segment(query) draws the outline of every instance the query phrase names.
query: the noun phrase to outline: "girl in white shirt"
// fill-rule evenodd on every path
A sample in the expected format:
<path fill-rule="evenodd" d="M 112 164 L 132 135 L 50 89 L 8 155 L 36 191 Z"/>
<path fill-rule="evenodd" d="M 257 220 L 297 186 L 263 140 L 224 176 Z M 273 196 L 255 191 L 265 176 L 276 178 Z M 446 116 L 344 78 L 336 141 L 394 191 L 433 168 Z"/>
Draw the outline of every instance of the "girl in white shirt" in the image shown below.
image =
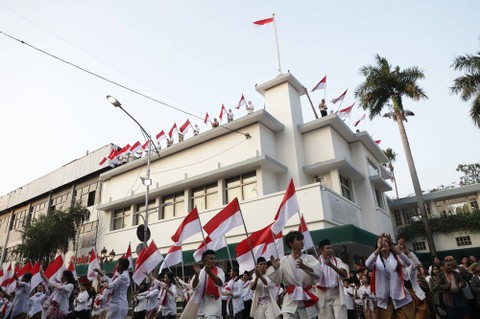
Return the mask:
<path fill-rule="evenodd" d="M 42 312 L 43 308 L 42 305 L 47 296 L 45 293 L 45 287 L 41 284 L 39 284 L 36 288 L 34 293 L 29 299 L 29 308 L 28 317 L 34 319 L 40 319 L 41 317 Z"/>
<path fill-rule="evenodd" d="M 45 276 L 45 275 L 42 269 L 40 273 L 44 281 L 50 286 L 54 287 L 55 289 L 49 297 L 50 304 L 49 308 L 47 312 L 47 318 L 51 319 L 56 318 L 66 318 L 68 314 L 69 308 L 69 299 L 74 290 L 75 280 L 72 272 L 68 270 L 63 271 L 61 279 L 61 284 L 53 281 L 49 281 L 49 278 Z"/>
<path fill-rule="evenodd" d="M 173 272 L 166 272 L 164 278 L 164 282 L 160 284 L 161 289 L 158 295 L 159 304 L 158 309 L 158 313 L 160 314 L 160 318 L 165 319 L 175 319 L 177 314 L 176 303 L 177 288 L 174 282 L 174 276 Z M 157 313 L 157 318 L 159 317 Z"/>

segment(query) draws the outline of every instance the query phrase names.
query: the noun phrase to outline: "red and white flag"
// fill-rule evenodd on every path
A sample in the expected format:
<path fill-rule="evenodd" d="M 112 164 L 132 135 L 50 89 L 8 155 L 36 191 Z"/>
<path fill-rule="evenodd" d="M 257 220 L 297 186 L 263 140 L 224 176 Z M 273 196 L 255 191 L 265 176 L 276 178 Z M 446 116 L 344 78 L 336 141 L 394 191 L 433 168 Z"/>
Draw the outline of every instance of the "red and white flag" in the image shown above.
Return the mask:
<path fill-rule="evenodd" d="M 204 123 L 206 124 L 208 123 L 206 122 L 211 123 L 211 120 L 209 115 L 207 111 L 204 119 Z"/>
<path fill-rule="evenodd" d="M 364 114 L 361 118 L 354 123 L 354 127 L 358 127 L 357 126 L 360 122 L 366 118 L 366 114 Z"/>
<path fill-rule="evenodd" d="M 239 102 L 238 103 L 236 107 L 236 109 L 240 109 L 243 106 L 247 107 L 246 106 L 247 104 L 243 94 L 242 95 Z"/>
<path fill-rule="evenodd" d="M 272 230 L 274 234 L 280 233 L 286 225 L 289 219 L 294 215 L 300 210 L 293 181 L 293 179 L 291 179 L 285 193 L 279 208 L 275 216 L 273 225 L 272 226 Z"/>
<path fill-rule="evenodd" d="M 144 150 L 148 150 L 148 146 L 150 141 L 148 140 L 142 145 L 142 149 Z"/>
<path fill-rule="evenodd" d="M 28 272 L 30 272 L 33 267 L 32 263 L 31 262 L 27 262 L 16 274 L 19 279 L 21 279 L 24 274 Z"/>
<path fill-rule="evenodd" d="M 94 250 L 92 249 L 90 253 L 89 259 L 89 263 L 87 273 L 87 278 L 91 281 L 92 281 L 96 278 L 97 274 L 97 273 L 93 270 L 97 268 L 99 269 L 101 268 L 98 257 Z"/>
<path fill-rule="evenodd" d="M 43 283 L 43 279 L 41 276 L 40 271 L 41 265 L 39 261 L 37 261 L 31 270 L 32 277 L 30 282 L 31 284 L 31 290 L 29 291 L 33 291 L 39 284 Z"/>
<path fill-rule="evenodd" d="M 3 267 L 0 267 L 0 287 L 2 283 L 4 278 L 4 274 Z"/>
<path fill-rule="evenodd" d="M 335 104 L 340 101 L 344 101 L 343 100 L 345 97 L 348 90 L 347 88 L 338 98 L 335 98 L 331 100 L 331 103 Z"/>
<path fill-rule="evenodd" d="M 312 92 L 316 91 L 317 90 L 325 89 L 326 87 L 327 80 L 327 76 L 324 76 L 311 91 Z"/>
<path fill-rule="evenodd" d="M 64 261 L 62 256 L 61 254 L 57 256 L 53 262 L 51 262 L 44 272 L 44 275 L 51 280 L 53 279 L 54 281 L 59 282 L 61 281 L 62 274 L 65 269 Z"/>
<path fill-rule="evenodd" d="M 124 254 L 125 258 L 127 258 L 129 262 L 129 265 L 128 269 L 133 269 L 133 261 L 131 249 L 131 244 L 129 243 L 126 253 Z"/>
<path fill-rule="evenodd" d="M 205 224 L 203 228 L 212 239 L 215 239 L 223 236 L 232 229 L 238 226 L 243 225 L 243 220 L 242 215 L 237 198 L 234 198 L 229 204 L 212 218 L 209 222 Z"/>
<path fill-rule="evenodd" d="M 224 237 L 220 237 L 215 239 L 213 239 L 208 236 L 205 238 L 205 242 L 202 241 L 198 248 L 194 251 L 193 256 L 196 262 L 200 262 L 201 260 L 202 254 L 208 249 L 210 249 L 214 251 L 217 251 L 222 248 L 228 246 Z M 205 247 L 205 243 L 206 241 L 206 245 Z"/>
<path fill-rule="evenodd" d="M 202 232 L 199 216 L 196 206 L 184 219 L 177 230 L 174 235 L 171 236 L 172 241 L 181 245 L 183 241 L 198 233 Z"/>
<path fill-rule="evenodd" d="M 104 157 L 99 163 L 100 166 L 106 163 L 108 159 L 106 158 L 108 157 Z"/>
<path fill-rule="evenodd" d="M 376 145 L 377 144 L 380 144 L 382 140 L 375 140 Z"/>
<path fill-rule="evenodd" d="M 264 25 L 274 22 L 274 17 L 269 17 L 271 18 L 268 18 L 260 20 L 254 21 L 253 24 L 258 25 Z"/>
<path fill-rule="evenodd" d="M 156 135 L 156 142 L 159 143 L 163 140 L 167 139 L 166 138 L 166 136 L 163 130 L 161 131 L 157 134 Z M 175 126 L 176 128 L 176 123 Z"/>
<path fill-rule="evenodd" d="M 307 250 L 311 248 L 314 248 L 314 245 L 312 237 L 307 227 L 303 214 L 302 214 L 300 218 L 300 222 L 298 231 L 303 234 L 304 238 L 304 250 Z"/>
<path fill-rule="evenodd" d="M 23 275 L 31 270 L 33 266 L 30 261 L 24 265 L 24 266 L 20 268 L 20 264 L 18 262 L 16 265 L 15 270 L 15 274 L 17 278 L 21 280 L 21 279 Z M 15 278 L 12 277 L 10 280 L 11 281 L 6 290 L 7 294 L 8 293 L 14 292 L 17 286 L 17 282 Z"/>
<path fill-rule="evenodd" d="M 226 119 L 228 116 L 228 112 L 225 106 L 224 105 L 223 103 L 222 105 L 219 117 L 221 122 L 224 116 L 225 116 Z"/>
<path fill-rule="evenodd" d="M 176 133 L 178 134 L 178 130 L 177 125 L 175 122 L 173 126 L 170 130 L 168 134 L 169 134 L 170 139 L 172 139 L 173 134 Z"/>
<path fill-rule="evenodd" d="M 130 144 L 125 145 L 122 149 L 117 152 L 115 157 L 117 158 L 128 154 L 130 150 L 131 147 Z"/>
<path fill-rule="evenodd" d="M 338 111 L 338 113 L 339 117 L 343 117 L 344 118 L 350 115 L 353 108 L 355 104 L 355 101 L 351 106 L 344 108 Z"/>
<path fill-rule="evenodd" d="M 188 118 L 185 123 L 180 127 L 180 133 L 185 136 L 192 127 L 191 123 L 190 122 Z"/>
<path fill-rule="evenodd" d="M 70 259 L 67 269 L 67 270 L 71 271 L 73 275 L 75 280 L 78 281 L 78 276 L 76 270 L 75 263 L 74 265 L 73 259 Z"/>
<path fill-rule="evenodd" d="M 182 247 L 180 243 L 175 243 L 169 250 L 159 270 L 159 275 L 162 271 L 162 270 L 171 266 L 181 263 L 183 259 Z"/>
<path fill-rule="evenodd" d="M 153 240 L 152 240 L 147 249 L 144 249 L 137 259 L 135 269 L 132 278 L 138 286 L 146 277 L 145 273 L 149 273 L 158 265 L 163 261 L 163 257 L 155 244 Z"/>
<path fill-rule="evenodd" d="M 13 278 L 12 269 L 11 270 L 12 266 L 11 262 L 9 266 L 3 277 L 3 280 L 1 286 L 5 288 L 6 287 L 11 283 L 11 278 Z"/>
<path fill-rule="evenodd" d="M 138 141 L 132 145 L 130 149 L 130 153 L 134 154 L 138 151 L 142 151 L 142 144 Z"/>

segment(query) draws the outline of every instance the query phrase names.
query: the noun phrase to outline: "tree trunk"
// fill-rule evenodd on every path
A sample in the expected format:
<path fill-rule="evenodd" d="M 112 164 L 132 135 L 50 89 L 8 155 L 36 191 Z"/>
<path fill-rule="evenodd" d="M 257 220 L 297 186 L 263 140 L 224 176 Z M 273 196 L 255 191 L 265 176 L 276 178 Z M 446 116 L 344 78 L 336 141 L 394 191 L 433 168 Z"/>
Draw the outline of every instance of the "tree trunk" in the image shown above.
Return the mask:
<path fill-rule="evenodd" d="M 397 200 L 399 197 L 398 188 L 396 179 L 393 169 L 391 173 L 392 173 L 392 175 L 394 184 L 396 195 Z"/>
<path fill-rule="evenodd" d="M 425 231 L 426 235 L 426 239 L 429 247 L 430 252 L 433 257 L 437 255 L 435 246 L 426 211 L 420 184 L 414 162 L 406 132 L 403 121 L 403 114 L 399 110 L 398 106 L 394 98 L 392 98 L 396 115 L 396 119 L 400 133 L 403 146 L 412 181 L 416 197 L 418 208 L 421 216 Z"/>

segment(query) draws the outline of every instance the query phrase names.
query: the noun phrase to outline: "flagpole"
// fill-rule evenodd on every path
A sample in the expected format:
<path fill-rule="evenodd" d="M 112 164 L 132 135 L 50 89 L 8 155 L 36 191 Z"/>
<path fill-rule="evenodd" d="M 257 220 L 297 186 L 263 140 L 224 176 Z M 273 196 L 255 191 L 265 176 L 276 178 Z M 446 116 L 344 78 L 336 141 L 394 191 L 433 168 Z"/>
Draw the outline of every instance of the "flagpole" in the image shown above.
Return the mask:
<path fill-rule="evenodd" d="M 279 258 L 280 258 L 278 250 L 276 244 L 275 239 L 275 235 L 272 230 L 270 227 L 270 229 L 273 241 L 274 248 L 278 259 Z"/>
<path fill-rule="evenodd" d="M 202 238 L 205 246 L 205 249 L 208 249 L 206 240 L 203 232 L 203 228 L 201 222 L 198 212 L 198 209 L 197 211 L 198 217 L 198 221 L 200 226 Z M 196 204 L 195 207 L 196 209 Z"/>
<path fill-rule="evenodd" d="M 301 219 L 302 215 L 299 210 L 298 213 L 297 211 L 300 221 L 300 228 L 302 233 L 307 230 L 305 229 L 303 229 L 302 218 Z M 315 256 L 318 256 L 318 253 L 315 246 L 315 243 L 313 243 L 313 237 L 312 239 L 313 247 L 315 252 Z"/>
<path fill-rule="evenodd" d="M 182 250 L 182 266 L 181 264 L 182 268 L 182 279 L 185 283 L 185 275 L 184 268 L 183 253 L 183 248 Z"/>
<path fill-rule="evenodd" d="M 312 101 L 308 93 L 308 91 L 306 87 L 304 87 L 305 92 L 307 96 L 313 111 L 316 118 L 316 119 L 320 118 L 318 116 L 318 114 L 317 114 Z"/>
<path fill-rule="evenodd" d="M 247 240 L 247 241 L 249 245 L 250 250 L 255 267 L 257 264 L 253 251 L 253 249 L 250 238 L 248 235 L 248 233 L 244 219 L 243 214 L 240 208 L 240 213 L 244 227 L 245 232 Z"/>
<path fill-rule="evenodd" d="M 278 68 L 278 72 L 279 76 L 282 72 L 281 71 L 281 69 L 280 54 L 279 47 L 277 31 L 276 22 L 275 13 L 272 14 L 274 27 L 275 40 L 277 53 Z"/>
<path fill-rule="evenodd" d="M 225 234 L 224 236 L 224 240 L 225 242 L 228 255 L 231 268 L 233 268 L 233 263 L 230 251 L 229 249 L 227 240 Z"/>

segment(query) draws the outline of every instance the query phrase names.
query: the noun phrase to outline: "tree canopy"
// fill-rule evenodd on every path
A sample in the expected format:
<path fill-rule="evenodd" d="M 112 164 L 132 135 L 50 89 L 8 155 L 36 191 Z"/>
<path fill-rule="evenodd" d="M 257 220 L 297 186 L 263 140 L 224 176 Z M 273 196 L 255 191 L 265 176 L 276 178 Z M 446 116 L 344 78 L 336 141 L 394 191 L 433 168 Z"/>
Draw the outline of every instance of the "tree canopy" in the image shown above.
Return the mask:
<path fill-rule="evenodd" d="M 464 174 L 464 176 L 460 177 L 460 185 L 463 186 L 480 183 L 480 163 L 475 163 L 471 164 L 459 164 L 456 170 L 458 172 L 460 172 Z"/>
<path fill-rule="evenodd" d="M 84 221 L 89 219 L 90 211 L 80 203 L 76 203 L 65 211 L 57 210 L 41 216 L 33 220 L 27 220 L 22 230 L 22 242 L 14 252 L 21 259 L 34 261 L 38 260 L 45 264 L 49 263 L 59 251 L 63 252 L 67 252 L 69 247 L 70 242 L 75 240 L 78 229 Z"/>

